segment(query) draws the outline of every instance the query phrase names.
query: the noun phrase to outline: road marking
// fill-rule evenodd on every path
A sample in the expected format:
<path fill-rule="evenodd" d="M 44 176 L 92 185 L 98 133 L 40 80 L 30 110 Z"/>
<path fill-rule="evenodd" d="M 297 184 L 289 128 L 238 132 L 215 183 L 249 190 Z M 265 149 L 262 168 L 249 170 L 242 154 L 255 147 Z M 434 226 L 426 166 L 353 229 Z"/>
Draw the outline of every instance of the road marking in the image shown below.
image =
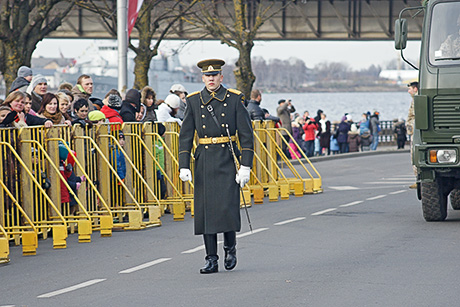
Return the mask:
<path fill-rule="evenodd" d="M 298 218 L 295 218 L 288 220 L 283 221 L 273 224 L 277 226 L 286 224 L 302 220 L 306 219 L 306 217 L 296 217 Z"/>
<path fill-rule="evenodd" d="M 347 190 L 358 190 L 359 188 L 351 186 L 329 186 L 329 188 L 336 190 L 342 191 Z"/>
<path fill-rule="evenodd" d="M 388 195 L 380 195 L 373 197 L 365 199 L 368 200 L 375 200 L 383 198 L 387 196 Z"/>
<path fill-rule="evenodd" d="M 389 184 L 387 185 L 392 184 L 412 184 L 413 182 L 413 180 L 409 181 L 384 181 L 368 182 L 364 182 L 364 184 L 374 184 L 372 185 L 379 184 Z"/>
<path fill-rule="evenodd" d="M 400 190 L 398 191 L 390 192 L 389 194 L 395 195 L 396 194 L 404 193 L 405 192 L 409 190 Z"/>
<path fill-rule="evenodd" d="M 258 228 L 260 229 L 256 229 L 251 233 L 250 231 L 245 233 L 240 234 L 235 237 L 240 238 L 253 234 L 255 234 L 262 231 L 268 230 L 270 228 Z M 200 246 L 194 248 L 181 252 L 181 254 L 189 254 L 194 253 L 199 251 L 204 250 L 205 246 L 204 245 L 200 245 Z M 219 244 L 223 243 L 223 241 L 218 241 L 218 245 Z"/>
<path fill-rule="evenodd" d="M 353 202 L 341 205 L 338 207 L 346 207 L 353 206 L 364 202 L 362 201 L 355 201 Z"/>
<path fill-rule="evenodd" d="M 310 215 L 315 216 L 322 215 L 322 214 L 337 210 L 337 208 L 332 208 L 328 209 L 316 212 Z"/>
<path fill-rule="evenodd" d="M 244 233 L 240 234 L 235 237 L 240 238 L 241 238 L 246 236 L 258 233 L 269 229 L 270 228 L 259 228 L 252 231 L 254 232 L 251 232 L 251 231 Z"/>
<path fill-rule="evenodd" d="M 44 294 L 38 296 L 37 298 L 48 298 L 62 294 L 90 286 L 104 281 L 107 279 L 96 279 L 85 282 L 69 287 Z"/>
<path fill-rule="evenodd" d="M 143 269 L 150 267 L 154 265 L 159 264 L 163 262 L 171 260 L 173 258 L 161 258 L 156 260 L 142 264 L 132 268 L 124 270 L 119 272 L 119 274 L 127 274 Z"/>

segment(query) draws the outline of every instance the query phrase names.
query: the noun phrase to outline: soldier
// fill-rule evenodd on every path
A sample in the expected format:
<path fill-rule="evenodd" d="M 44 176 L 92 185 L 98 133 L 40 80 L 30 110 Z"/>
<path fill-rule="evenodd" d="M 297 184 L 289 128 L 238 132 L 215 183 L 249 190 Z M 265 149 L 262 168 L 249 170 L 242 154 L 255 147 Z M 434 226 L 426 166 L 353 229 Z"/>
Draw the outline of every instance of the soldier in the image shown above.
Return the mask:
<path fill-rule="evenodd" d="M 195 152 L 194 211 L 195 235 L 203 235 L 206 253 L 206 264 L 199 272 L 203 274 L 218 272 L 217 233 L 223 233 L 225 257 L 224 264 L 225 269 L 232 270 L 236 265 L 236 232 L 241 230 L 240 207 L 240 193 L 239 186 L 243 187 L 249 180 L 253 157 L 253 134 L 252 127 L 248 112 L 244 106 L 245 96 L 239 91 L 225 88 L 222 84 L 223 76 L 220 68 L 226 63 L 222 60 L 211 59 L 201 61 L 196 65 L 202 70 L 202 77 L 205 87 L 201 92 L 193 92 L 186 97 L 187 105 L 179 138 L 179 157 L 180 177 L 182 181 L 191 181 L 190 160 L 195 130 L 199 138 L 198 145 Z M 234 150 L 239 157 L 240 153 L 236 145 L 236 132 L 242 149 L 239 169 L 237 173 L 233 157 L 228 145 L 230 141 L 226 129 L 227 125 L 231 137 Z"/>

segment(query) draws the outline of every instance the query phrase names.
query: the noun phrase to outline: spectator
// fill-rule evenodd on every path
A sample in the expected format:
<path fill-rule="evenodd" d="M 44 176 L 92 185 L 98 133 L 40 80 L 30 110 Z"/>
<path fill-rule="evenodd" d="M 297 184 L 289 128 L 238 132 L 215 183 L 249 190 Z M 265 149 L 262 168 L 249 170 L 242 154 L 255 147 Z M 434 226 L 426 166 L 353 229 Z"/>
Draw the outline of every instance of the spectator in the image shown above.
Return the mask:
<path fill-rule="evenodd" d="M 303 127 L 305 123 L 305 121 L 303 117 L 299 116 L 292 123 L 292 132 L 293 139 L 294 140 L 290 140 L 290 144 L 294 142 L 292 141 L 295 140 L 300 147 L 301 148 L 303 152 L 305 147 L 305 142 L 303 139 L 304 132 Z"/>
<path fill-rule="evenodd" d="M 408 136 L 409 135 L 413 135 L 415 128 L 414 124 L 415 124 L 414 101 L 414 95 L 418 95 L 419 89 L 419 82 L 415 81 L 408 84 L 408 92 L 411 96 L 411 100 L 410 107 L 408 112 L 407 123 L 406 127 Z M 411 138 L 410 151 L 411 162 L 414 174 L 417 179 L 418 175 L 418 174 L 416 166 L 414 165 L 412 160 L 413 158 L 412 152 L 413 148 L 413 138 Z M 408 187 L 415 190 L 417 187 L 417 183 L 415 183 L 411 185 Z"/>
<path fill-rule="evenodd" d="M 136 89 L 131 89 L 127 91 L 125 99 L 122 104 L 122 106 L 120 110 L 120 114 L 124 122 L 136 122 L 136 113 L 139 112 L 140 108 L 140 103 L 141 96 L 140 92 Z"/>
<path fill-rule="evenodd" d="M 10 92 L 17 91 L 26 92 L 27 89 L 33 77 L 33 75 L 32 71 L 29 67 L 25 66 L 21 66 L 18 70 L 17 74 L 17 78 L 15 79 L 11 85 L 9 93 Z"/>
<path fill-rule="evenodd" d="M 174 117 L 178 118 L 182 121 L 185 113 L 186 103 L 186 96 L 188 95 L 187 91 L 183 85 L 181 84 L 173 84 L 170 90 L 170 93 L 173 94 L 177 95 L 180 99 L 180 105 Z"/>
<path fill-rule="evenodd" d="M 48 89 L 47 81 L 45 77 L 44 76 L 39 74 L 33 77 L 31 82 L 28 87 L 26 92 L 31 95 L 32 99 L 32 110 L 33 110 L 38 113 L 38 111 L 40 108 L 43 96 L 47 91 Z"/>
<path fill-rule="evenodd" d="M 155 114 L 156 103 L 155 105 L 156 99 L 156 94 L 152 87 L 146 86 L 142 89 L 141 94 L 141 103 L 145 105 L 146 107 L 146 114 L 143 120 L 143 122 L 155 122 L 157 121 L 156 112 Z"/>
<path fill-rule="evenodd" d="M 59 108 L 59 103 L 58 99 L 55 94 L 51 93 L 46 93 L 43 97 L 42 102 L 40 108 L 38 112 L 38 117 L 46 118 L 51 120 L 55 125 L 60 124 L 64 124 L 71 125 L 70 121 L 65 119 Z"/>
<path fill-rule="evenodd" d="M 295 113 L 295 107 L 292 105 L 291 100 L 286 101 L 285 99 L 278 100 L 277 115 L 280 119 L 282 128 L 281 133 L 285 139 L 286 141 L 287 142 L 282 142 L 282 149 L 286 156 L 289 156 L 289 151 L 288 151 L 286 143 L 288 143 L 290 138 L 289 135 L 290 133 L 292 136 L 291 117 L 291 113 Z"/>
<path fill-rule="evenodd" d="M 317 114 L 314 118 L 315 121 L 318 125 L 321 119 L 321 114 L 323 114 L 323 110 L 319 109 L 317 110 Z"/>
<path fill-rule="evenodd" d="M 404 118 L 400 118 L 399 121 L 396 122 L 394 126 L 394 132 L 396 135 L 397 149 L 404 149 L 405 143 L 407 140 L 407 135 L 406 137 L 407 131 Z"/>
<path fill-rule="evenodd" d="M 60 162 L 59 169 L 61 174 L 64 178 L 72 190 L 72 192 L 76 195 L 77 191 L 80 187 L 82 182 L 86 181 L 86 176 L 77 177 L 73 170 L 74 164 L 66 161 L 71 160 L 75 163 L 73 159 L 68 159 L 70 158 L 68 150 L 64 144 L 60 143 L 58 146 L 59 150 L 59 156 Z M 65 183 L 61 179 L 60 183 L 61 191 L 61 204 L 69 203 L 70 209 L 69 215 L 74 215 L 77 211 L 78 208 L 76 199 L 69 191 Z M 75 155 L 75 152 L 72 153 Z"/>
<path fill-rule="evenodd" d="M 32 103 L 32 99 L 30 94 L 26 93 L 25 92 L 24 107 L 24 111 L 26 114 L 30 114 L 36 116 L 37 116 L 37 113 L 31 109 Z"/>
<path fill-rule="evenodd" d="M 88 104 L 88 111 L 91 111 L 95 109 L 92 102 L 89 99 L 93 92 L 93 81 L 91 77 L 91 76 L 85 74 L 81 74 L 77 80 L 77 84 L 73 87 L 71 92 L 74 96 L 74 100 L 76 101 L 80 98 L 87 100 Z"/>
<path fill-rule="evenodd" d="M 67 120 L 72 120 L 70 112 L 70 102 L 69 98 L 66 94 L 62 92 L 59 92 L 55 94 L 58 100 L 59 104 L 59 109 L 62 114 L 65 118 Z"/>
<path fill-rule="evenodd" d="M 160 165 L 161 169 L 165 170 L 164 149 L 163 144 L 158 138 L 155 142 L 155 155 L 156 159 Z M 164 177 L 164 175 L 158 166 L 156 166 L 156 170 L 157 180 L 159 181 L 160 187 L 160 191 L 161 199 L 165 199 L 167 191 L 165 182 Z M 163 138 L 166 130 L 164 125 L 160 123 L 158 123 L 158 134 Z"/>
<path fill-rule="evenodd" d="M 63 82 L 59 85 L 58 90 L 58 91 L 65 90 L 71 92 L 73 87 L 71 83 L 67 82 Z"/>
<path fill-rule="evenodd" d="M 120 125 L 112 125 L 111 128 L 112 131 L 121 129 L 121 125 L 124 122 L 119 112 L 120 109 L 121 111 L 122 103 L 121 97 L 115 94 L 110 94 L 107 98 L 107 105 L 102 106 L 101 112 L 105 115 L 107 120 L 111 123 L 120 123 Z"/>
<path fill-rule="evenodd" d="M 379 134 L 380 130 L 379 119 L 379 113 L 378 111 L 374 111 L 372 115 L 370 116 L 369 125 L 370 132 L 373 138 L 372 140 L 372 144 L 370 145 L 370 149 L 374 151 L 376 150 L 379 142 Z"/>
<path fill-rule="evenodd" d="M 124 155 L 120 149 L 114 143 L 112 153 L 112 157 L 115 159 L 114 164 L 116 164 L 116 170 L 118 175 L 123 182 L 126 176 L 126 163 Z M 118 141 L 122 149 L 125 144 L 125 140 L 124 135 L 120 130 L 118 137 Z"/>
<path fill-rule="evenodd" d="M 325 113 L 321 113 L 320 117 L 321 117 L 318 124 L 318 134 L 320 146 L 320 155 L 326 155 L 324 154 L 330 155 L 330 146 L 331 128 L 331 124 L 329 120 L 328 121 Z"/>
<path fill-rule="evenodd" d="M 136 113 L 136 121 L 139 122 L 143 122 L 144 119 L 146 115 L 146 109 L 145 105 L 141 103 L 140 106 L 140 108 L 139 112 Z"/>
<path fill-rule="evenodd" d="M 104 100 L 103 98 L 103 103 L 104 105 L 108 105 L 108 97 L 111 95 L 115 95 L 119 97 L 121 101 L 122 99 L 121 95 L 119 91 L 115 89 L 110 89 L 112 90 L 109 90 L 105 96 Z"/>
<path fill-rule="evenodd" d="M 93 104 L 94 108 L 94 110 L 96 110 L 100 111 L 101 107 L 102 109 L 103 104 L 102 100 L 99 98 L 94 97 L 90 97 L 89 99 L 92 104 Z"/>
<path fill-rule="evenodd" d="M 92 124 L 100 124 L 107 123 L 107 120 L 105 114 L 100 111 L 96 110 L 95 110 L 88 113 L 88 120 L 91 121 Z"/>
<path fill-rule="evenodd" d="M 350 130 L 350 125 L 347 121 L 347 120 L 346 116 L 343 116 L 339 125 L 338 126 L 336 133 L 337 142 L 338 142 L 340 149 L 340 153 L 345 153 L 347 152 L 348 142 L 348 133 Z"/>
<path fill-rule="evenodd" d="M 361 143 L 361 138 L 360 138 L 358 130 L 355 124 L 351 124 L 351 127 L 349 132 L 347 141 L 349 146 L 349 152 L 359 152 L 359 148 Z"/>
<path fill-rule="evenodd" d="M 87 120 L 87 118 L 89 111 L 89 105 L 87 100 L 83 98 L 79 98 L 75 101 L 74 106 L 74 113 L 72 118 L 74 122 L 72 123 L 75 123 Z"/>
<path fill-rule="evenodd" d="M 4 105 L 0 105 L 0 128 L 9 127 L 14 127 L 15 119 L 15 118 L 17 115 L 17 113 L 16 112 L 11 110 L 8 106 Z"/>
<path fill-rule="evenodd" d="M 257 89 L 255 89 L 251 91 L 251 96 L 247 106 L 247 109 L 249 113 L 251 120 L 258 120 L 263 121 L 265 118 L 264 113 L 260 106 L 261 100 L 262 102 L 262 97 L 261 92 Z"/>
<path fill-rule="evenodd" d="M 163 103 L 159 105 L 158 109 L 156 111 L 157 118 L 159 122 L 176 122 L 180 125 L 183 123 L 180 119 L 173 117 L 176 113 L 180 106 L 180 99 L 178 96 L 170 94 L 166 98 Z"/>
<path fill-rule="evenodd" d="M 372 136 L 370 133 L 369 129 L 367 129 L 360 135 L 361 139 L 361 151 L 370 151 L 370 146 L 372 143 Z"/>
<path fill-rule="evenodd" d="M 362 114 L 362 118 L 360 122 L 359 123 L 359 130 L 361 136 L 366 130 L 369 131 L 369 120 L 370 112 L 366 113 L 364 113 Z"/>
<path fill-rule="evenodd" d="M 304 133 L 305 146 L 305 150 L 307 157 L 310 157 L 314 155 L 315 146 L 315 142 L 317 127 L 317 125 L 314 119 L 314 118 L 307 117 L 305 120 L 305 123 L 303 127 Z"/>
<path fill-rule="evenodd" d="M 264 114 L 264 119 L 267 120 L 274 121 L 275 123 L 275 127 L 278 128 L 280 127 L 280 118 L 275 116 L 271 115 L 267 109 L 263 108 L 262 109 L 262 110 Z"/>
<path fill-rule="evenodd" d="M 21 126 L 23 125 L 32 126 L 36 126 L 43 125 L 47 128 L 53 127 L 53 123 L 51 120 L 32 115 L 32 114 L 24 112 L 24 105 L 25 107 L 24 101 L 26 94 L 19 91 L 16 91 L 9 94 L 6 98 L 2 105 L 8 106 L 12 111 L 16 112 L 16 114 L 12 113 L 15 117 L 14 122 Z"/>

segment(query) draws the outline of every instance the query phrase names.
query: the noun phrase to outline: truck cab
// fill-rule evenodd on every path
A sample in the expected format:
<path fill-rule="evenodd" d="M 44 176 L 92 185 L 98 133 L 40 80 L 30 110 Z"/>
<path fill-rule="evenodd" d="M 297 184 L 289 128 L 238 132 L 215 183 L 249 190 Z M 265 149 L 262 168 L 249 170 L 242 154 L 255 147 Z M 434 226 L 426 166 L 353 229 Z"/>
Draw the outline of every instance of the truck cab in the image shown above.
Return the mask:
<path fill-rule="evenodd" d="M 400 18 L 396 21 L 395 34 L 395 48 L 401 50 L 402 59 L 407 39 L 407 21 L 403 17 L 406 12 L 416 10 L 424 13 L 419 66 L 419 95 L 414 96 L 415 127 L 412 144 L 412 162 L 417 171 L 418 197 L 421 201 L 423 214 L 426 221 L 443 221 L 447 215 L 448 198 L 453 209 L 460 209 L 460 1 L 432 0 L 424 2 L 424 6 L 413 8 L 407 8 L 401 11 Z"/>

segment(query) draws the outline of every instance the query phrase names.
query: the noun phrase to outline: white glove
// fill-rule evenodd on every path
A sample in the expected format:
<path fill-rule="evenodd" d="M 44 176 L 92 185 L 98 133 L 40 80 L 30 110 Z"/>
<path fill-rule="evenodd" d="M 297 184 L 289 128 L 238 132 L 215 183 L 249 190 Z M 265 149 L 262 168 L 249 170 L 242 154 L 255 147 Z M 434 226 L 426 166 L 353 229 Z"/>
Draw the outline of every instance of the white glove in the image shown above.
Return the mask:
<path fill-rule="evenodd" d="M 238 185 L 239 183 L 241 188 L 242 188 L 249 182 L 250 176 L 250 167 L 245 166 L 241 165 L 239 170 L 237 174 L 236 175 L 235 180 Z"/>
<path fill-rule="evenodd" d="M 192 177 L 190 169 L 182 168 L 180 170 L 179 178 L 183 181 L 190 181 L 191 183 Z"/>

